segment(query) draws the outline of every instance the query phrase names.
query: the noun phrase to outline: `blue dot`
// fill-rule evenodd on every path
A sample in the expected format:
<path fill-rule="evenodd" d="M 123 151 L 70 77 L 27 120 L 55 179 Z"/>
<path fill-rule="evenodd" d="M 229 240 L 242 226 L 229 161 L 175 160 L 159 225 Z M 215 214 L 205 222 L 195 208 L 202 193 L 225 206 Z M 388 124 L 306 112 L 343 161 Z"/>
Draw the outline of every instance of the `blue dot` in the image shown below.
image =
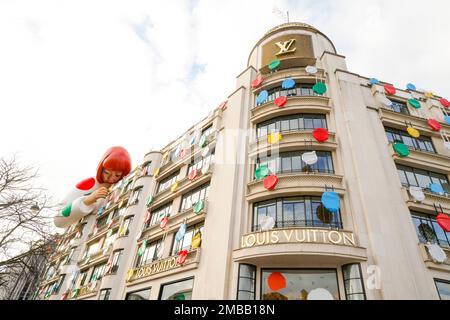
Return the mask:
<path fill-rule="evenodd" d="M 336 192 L 332 191 L 327 191 L 322 194 L 321 201 L 323 205 L 328 211 L 333 212 L 333 213 L 338 211 L 340 206 L 339 201 L 339 196 Z"/>
<path fill-rule="evenodd" d="M 444 119 L 446 123 L 450 125 L 450 116 L 444 116 Z"/>
<path fill-rule="evenodd" d="M 262 104 L 267 100 L 268 96 L 268 91 L 266 90 L 264 90 L 260 92 L 256 99 L 257 106 L 258 105 Z"/>
<path fill-rule="evenodd" d="M 409 82 L 406 86 L 407 89 L 412 91 L 416 91 L 416 86 L 414 84 L 410 83 Z"/>
<path fill-rule="evenodd" d="M 294 88 L 296 84 L 294 80 L 290 78 L 286 79 L 282 82 L 282 89 L 290 89 Z"/>
<path fill-rule="evenodd" d="M 429 187 L 431 191 L 432 192 L 438 194 L 444 194 L 444 191 L 441 185 L 436 183 L 431 183 L 429 186 Z"/>
<path fill-rule="evenodd" d="M 375 85 L 379 84 L 379 80 L 375 78 L 371 78 L 370 80 L 369 78 L 369 82 L 371 85 Z"/>

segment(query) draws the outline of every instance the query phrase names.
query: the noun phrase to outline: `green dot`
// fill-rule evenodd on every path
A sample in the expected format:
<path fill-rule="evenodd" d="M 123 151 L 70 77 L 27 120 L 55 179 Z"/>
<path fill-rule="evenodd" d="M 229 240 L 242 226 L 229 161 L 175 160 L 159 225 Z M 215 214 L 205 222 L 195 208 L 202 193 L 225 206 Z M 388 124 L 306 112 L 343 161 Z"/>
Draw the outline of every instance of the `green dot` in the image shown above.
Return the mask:
<path fill-rule="evenodd" d="M 272 70 L 273 70 L 279 67 L 281 63 L 281 61 L 277 59 L 276 59 L 272 61 L 271 61 L 268 66 L 269 69 Z"/>
<path fill-rule="evenodd" d="M 409 155 L 410 152 L 408 147 L 405 144 L 401 143 L 394 143 L 393 147 L 394 147 L 395 152 L 401 157 L 405 157 Z"/>
<path fill-rule="evenodd" d="M 206 145 L 206 136 L 204 135 L 202 135 L 199 142 L 199 147 L 202 148 Z"/>
<path fill-rule="evenodd" d="M 319 82 L 315 84 L 312 89 L 313 89 L 314 92 L 321 95 L 325 93 L 327 89 L 326 84 L 322 82 Z"/>
<path fill-rule="evenodd" d="M 408 100 L 409 106 L 410 104 L 413 108 L 418 109 L 421 107 L 420 102 L 418 100 L 414 99 L 410 99 Z"/>
<path fill-rule="evenodd" d="M 255 171 L 255 177 L 258 181 L 259 180 L 269 175 L 270 171 L 268 167 L 265 165 L 260 165 Z"/>
<path fill-rule="evenodd" d="M 194 213 L 198 214 L 198 213 L 202 212 L 201 211 L 204 207 L 204 202 L 205 201 L 201 200 L 197 202 L 194 207 Z"/>
<path fill-rule="evenodd" d="M 153 197 L 152 196 L 148 196 L 146 200 L 146 204 L 147 206 L 151 204 L 153 200 Z"/>
<path fill-rule="evenodd" d="M 71 211 L 72 203 L 70 203 L 61 210 L 61 215 L 65 217 L 71 216 L 70 215 Z"/>

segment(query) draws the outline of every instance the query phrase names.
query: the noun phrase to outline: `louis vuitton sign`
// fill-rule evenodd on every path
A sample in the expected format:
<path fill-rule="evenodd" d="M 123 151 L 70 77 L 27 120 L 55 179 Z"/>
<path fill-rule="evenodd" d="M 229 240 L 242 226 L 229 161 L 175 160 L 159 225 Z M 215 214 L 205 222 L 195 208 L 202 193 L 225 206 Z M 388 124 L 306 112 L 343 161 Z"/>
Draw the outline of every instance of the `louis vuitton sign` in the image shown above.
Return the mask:
<path fill-rule="evenodd" d="M 297 228 L 293 229 L 284 229 L 256 232 L 245 235 L 241 237 L 241 248 L 245 248 L 264 245 L 291 243 L 318 243 L 340 245 L 351 246 L 355 247 L 357 246 L 354 234 L 352 232 L 323 229 L 301 228 Z"/>
<path fill-rule="evenodd" d="M 315 64 L 315 60 L 311 36 L 303 34 L 291 34 L 289 35 L 284 35 L 276 38 L 268 42 L 262 46 L 262 52 L 261 71 L 264 73 L 269 72 L 267 65 L 276 58 L 282 61 L 280 69 L 286 68 L 306 66 Z"/>

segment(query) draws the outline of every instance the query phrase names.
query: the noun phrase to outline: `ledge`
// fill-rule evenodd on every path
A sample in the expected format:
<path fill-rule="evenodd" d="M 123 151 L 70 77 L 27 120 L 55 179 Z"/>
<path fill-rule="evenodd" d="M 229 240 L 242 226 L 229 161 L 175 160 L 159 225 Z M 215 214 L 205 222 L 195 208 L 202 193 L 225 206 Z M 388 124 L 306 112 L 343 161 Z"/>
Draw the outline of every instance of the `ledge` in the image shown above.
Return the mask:
<path fill-rule="evenodd" d="M 81 268 L 86 268 L 88 269 L 93 266 L 99 263 L 100 262 L 108 260 L 110 255 L 112 251 L 113 245 L 110 245 L 108 249 L 104 254 L 103 251 L 104 250 L 100 250 L 91 255 L 88 263 L 85 262 L 86 259 L 78 260 L 77 265 Z"/>
<path fill-rule="evenodd" d="M 202 149 L 196 144 L 191 146 L 191 150 L 190 154 L 183 159 L 179 159 L 178 161 L 174 162 L 170 160 L 160 167 L 158 175 L 155 178 L 156 182 L 158 183 L 165 178 L 171 175 L 175 170 L 179 169 L 185 165 L 190 164 L 192 159 L 201 156 Z M 210 148 L 214 148 L 216 144 L 217 134 L 218 136 L 218 131 L 216 128 L 211 134 L 207 136 L 207 146 Z"/>
<path fill-rule="evenodd" d="M 197 268 L 200 261 L 201 248 L 189 251 L 186 261 L 183 265 L 179 265 L 176 263 L 177 255 L 170 256 L 170 257 L 155 261 L 145 266 L 137 268 L 130 269 L 129 272 L 132 270 L 133 274 L 130 279 L 126 279 L 126 286 L 128 286 L 145 282 L 162 277 L 166 277 L 174 274 L 190 270 Z"/>
<path fill-rule="evenodd" d="M 268 265 L 273 266 L 291 264 L 296 265 L 300 264 L 345 263 L 356 261 L 363 261 L 367 260 L 367 256 L 366 249 L 359 246 L 355 235 L 350 231 L 321 228 L 285 228 L 281 229 L 275 229 L 264 232 L 254 232 L 241 236 L 240 248 L 233 251 L 233 260 L 239 262 L 246 262 L 261 265 Z"/>
<path fill-rule="evenodd" d="M 79 288 L 77 296 L 75 298 L 71 298 L 70 300 L 77 299 L 75 300 L 82 299 L 83 299 L 95 296 L 97 294 L 100 281 L 96 281 L 94 288 L 90 288 L 90 287 L 92 284 L 93 283 L 88 283 L 88 284 L 83 286 Z M 71 295 L 74 290 L 72 290 L 70 294 Z"/>
<path fill-rule="evenodd" d="M 345 191 L 343 176 L 323 173 L 297 173 L 293 174 L 276 174 L 279 180 L 278 184 L 273 191 L 266 190 L 263 185 L 263 179 L 253 181 L 247 184 L 247 188 L 246 201 L 253 202 L 262 201 L 279 197 L 284 197 L 306 195 L 321 195 L 325 190 L 325 184 L 329 187 L 334 186 L 335 190 L 338 194 L 343 195 Z"/>
<path fill-rule="evenodd" d="M 436 270 L 450 272 L 450 249 L 446 248 L 442 248 L 446 254 L 447 255 L 447 259 L 441 264 L 434 262 L 432 258 L 430 256 L 427 249 L 426 250 L 425 244 L 421 243 L 419 243 L 419 249 L 422 257 L 427 268 Z"/>
<path fill-rule="evenodd" d="M 275 87 L 280 86 L 282 81 L 287 78 L 291 78 L 295 80 L 306 80 L 305 83 L 314 83 L 319 80 L 326 82 L 325 69 L 318 69 L 317 77 L 309 74 L 305 70 L 305 68 L 292 68 L 288 69 L 285 69 L 270 73 L 263 76 L 264 79 L 262 84 L 257 88 L 251 91 L 256 94 L 263 90 L 268 90 Z"/>
<path fill-rule="evenodd" d="M 275 117 L 299 113 L 319 113 L 323 114 L 331 112 L 331 107 L 329 104 L 330 99 L 328 97 L 320 96 L 293 96 L 289 97 L 284 107 L 279 108 L 274 105 L 274 101 L 267 102 L 261 105 L 254 107 L 251 111 L 251 116 L 250 121 L 253 123 L 258 123 Z"/>
<path fill-rule="evenodd" d="M 424 191 L 425 199 L 421 202 L 415 201 L 413 197 L 409 193 L 407 188 L 403 185 L 402 190 L 403 197 L 406 203 L 409 208 L 414 210 L 418 210 L 425 213 L 435 213 L 434 204 L 440 204 L 444 210 L 450 210 L 450 197 L 443 196 L 436 194 L 430 192 Z"/>
<path fill-rule="evenodd" d="M 113 230 L 120 225 L 121 216 L 119 216 L 115 218 L 110 228 L 107 227 L 107 224 L 98 229 L 97 233 L 94 236 L 93 232 L 89 233 L 88 236 L 88 237 L 85 242 L 87 244 L 94 242 L 100 238 L 105 235 L 111 230 Z"/>
<path fill-rule="evenodd" d="M 153 210 L 165 203 L 172 200 L 188 191 L 196 188 L 209 181 L 212 175 L 211 171 L 204 175 L 200 173 L 198 177 L 192 181 L 189 180 L 187 176 L 178 181 L 178 186 L 175 192 L 171 192 L 170 187 L 162 192 L 154 196 L 154 200 L 148 208 L 149 210 Z"/>
<path fill-rule="evenodd" d="M 53 282 L 55 282 L 59 279 L 61 272 L 57 271 L 56 271 L 54 276 L 50 278 L 47 280 L 42 281 L 40 284 L 40 286 L 45 286 Z"/>
<path fill-rule="evenodd" d="M 143 230 L 142 234 L 140 239 L 145 238 L 152 240 L 157 238 L 165 233 L 169 233 L 176 232 L 186 218 L 186 225 L 195 224 L 204 220 L 207 210 L 208 205 L 208 201 L 206 201 L 203 210 L 197 214 L 193 212 L 193 208 L 183 211 L 171 216 L 169 216 L 169 220 L 166 229 L 162 230 L 159 226 L 159 223 L 151 226 Z"/>
<path fill-rule="evenodd" d="M 269 144 L 267 141 L 267 136 L 264 136 L 255 141 L 249 143 L 249 158 L 255 158 L 259 153 L 267 154 L 272 150 L 279 152 L 283 152 L 301 150 L 310 150 L 312 149 L 316 151 L 331 151 L 337 149 L 336 137 L 336 133 L 329 133 L 329 139 L 322 143 L 317 142 L 312 136 L 313 130 L 303 130 L 301 131 L 295 131 L 281 132 L 282 136 L 282 140 L 276 144 Z"/>
<path fill-rule="evenodd" d="M 448 174 L 450 171 L 450 157 L 434 153 L 427 152 L 410 149 L 410 154 L 406 157 L 401 157 L 394 151 L 392 143 L 389 143 L 389 149 L 391 154 L 394 161 L 399 164 L 410 166 L 420 169 L 422 169 L 444 174 Z"/>
<path fill-rule="evenodd" d="M 433 136 L 441 138 L 440 132 L 431 130 L 427 123 L 427 119 L 415 116 L 398 113 L 388 109 L 380 107 L 378 110 L 380 118 L 383 124 L 391 127 L 403 129 L 406 127 L 405 121 L 409 122 L 417 129 L 422 133 L 425 133 L 426 135 Z M 438 120 L 444 131 L 450 132 L 450 126 L 439 121 L 439 119 L 435 119 Z"/>

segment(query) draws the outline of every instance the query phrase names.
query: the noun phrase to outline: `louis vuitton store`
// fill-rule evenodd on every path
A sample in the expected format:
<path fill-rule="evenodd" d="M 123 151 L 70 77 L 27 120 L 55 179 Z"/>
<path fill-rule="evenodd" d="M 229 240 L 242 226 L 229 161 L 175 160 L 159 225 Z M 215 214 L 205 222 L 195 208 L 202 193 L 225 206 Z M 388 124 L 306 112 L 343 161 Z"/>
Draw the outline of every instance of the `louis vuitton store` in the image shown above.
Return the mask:
<path fill-rule="evenodd" d="M 88 230 L 72 244 L 70 237 L 75 231 L 66 233 L 65 246 L 58 254 L 62 257 L 73 250 L 68 259 L 54 258 L 49 270 L 54 271 L 42 285 L 42 299 L 65 299 L 64 292 L 80 292 L 74 299 L 172 299 L 176 300 L 201 299 L 311 300 L 450 299 L 450 124 L 446 119 L 450 102 L 436 93 L 420 90 L 410 83 L 407 88 L 347 71 L 346 58 L 339 54 L 330 39 L 314 27 L 303 23 L 287 23 L 272 28 L 258 40 L 249 55 L 247 66 L 237 77 L 236 89 L 206 117 L 161 149 L 150 151 L 122 191 L 120 210 L 86 217 Z M 82 283 L 78 283 L 57 264 L 71 259 L 86 271 Z M 106 235 L 111 241 L 100 242 L 92 249 L 96 239 Z M 89 233 L 94 225 L 101 227 L 97 235 Z M 92 260 L 88 263 L 82 252 L 87 252 Z"/>

